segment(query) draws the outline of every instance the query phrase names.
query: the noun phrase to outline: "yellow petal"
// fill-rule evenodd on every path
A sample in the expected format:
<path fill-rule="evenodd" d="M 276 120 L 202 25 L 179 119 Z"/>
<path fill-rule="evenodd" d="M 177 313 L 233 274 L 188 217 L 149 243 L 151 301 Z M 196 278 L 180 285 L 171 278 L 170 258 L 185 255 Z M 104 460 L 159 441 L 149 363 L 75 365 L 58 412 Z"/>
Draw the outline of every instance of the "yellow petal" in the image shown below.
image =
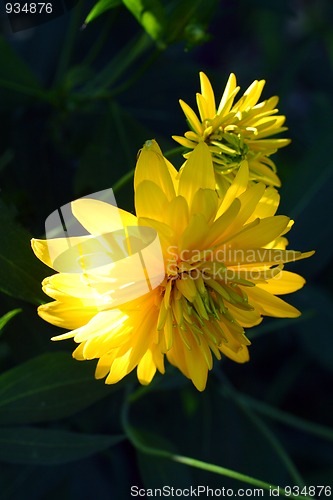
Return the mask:
<path fill-rule="evenodd" d="M 244 346 L 240 346 L 239 350 L 236 352 L 229 348 L 227 344 L 220 344 L 219 348 L 223 354 L 232 360 L 239 363 L 244 363 L 248 361 L 249 361 L 249 352 L 247 347 L 243 345 Z"/>
<path fill-rule="evenodd" d="M 218 217 L 224 213 L 229 207 L 234 200 L 234 199 L 238 197 L 246 190 L 248 185 L 249 175 L 248 165 L 247 161 L 243 161 L 240 166 L 236 176 L 231 185 L 227 191 L 220 206 L 218 211 L 217 216 Z"/>
<path fill-rule="evenodd" d="M 203 128 L 202 125 L 197 116 L 191 108 L 184 101 L 180 100 L 179 101 L 179 102 L 192 130 L 195 132 L 200 136 L 201 136 L 203 132 Z"/>
<path fill-rule="evenodd" d="M 76 268 L 78 272 L 82 272 L 82 267 L 78 265 L 77 260 L 78 256 L 78 252 L 72 253 L 68 251 L 72 248 L 76 249 L 81 245 L 99 245 L 99 243 L 94 242 L 92 237 L 88 235 L 89 236 L 50 239 L 46 240 L 34 239 L 31 240 L 31 244 L 34 254 L 45 264 L 54 269 L 55 261 L 66 253 L 66 260 L 68 269 L 72 269 L 74 273 Z"/>
<path fill-rule="evenodd" d="M 262 317 L 259 313 L 259 312 L 255 310 L 249 311 L 240 309 L 235 306 L 231 305 L 233 304 L 228 303 L 228 309 L 231 314 L 238 323 L 243 327 L 252 327 L 257 325 L 261 323 L 263 318 Z"/>
<path fill-rule="evenodd" d="M 205 389 L 207 381 L 208 372 L 208 368 L 207 363 L 200 348 L 195 341 L 192 341 L 191 350 L 184 348 L 184 355 L 188 373 L 189 377 L 192 381 L 195 387 L 201 392 Z M 206 342 L 203 338 L 201 342 Z"/>
<path fill-rule="evenodd" d="M 261 219 L 269 217 L 274 216 L 279 205 L 280 200 L 280 196 L 277 190 L 272 187 L 267 187 L 262 197 L 258 203 L 254 211 L 250 217 L 249 216 L 248 223 L 257 218 L 257 217 Z"/>
<path fill-rule="evenodd" d="M 202 243 L 206 238 L 209 231 L 209 227 L 207 223 L 206 219 L 202 214 L 198 213 L 193 215 L 190 219 L 189 225 L 185 230 L 179 242 L 179 249 L 184 252 L 194 250 L 204 250 Z"/>
<path fill-rule="evenodd" d="M 306 258 L 312 256 L 314 252 L 300 253 L 302 252 L 291 250 L 286 250 L 277 248 L 269 249 L 264 248 L 260 249 L 256 248 L 250 248 L 244 249 L 240 248 L 236 249 L 230 247 L 228 248 L 224 248 L 222 255 L 223 255 L 223 262 L 229 267 L 241 265 L 241 269 L 251 269 L 256 268 L 256 270 L 268 265 L 273 266 Z"/>
<path fill-rule="evenodd" d="M 101 272 L 97 272 L 90 271 L 85 274 L 85 278 L 89 286 L 97 291 L 98 294 L 103 297 L 105 305 L 112 308 L 117 307 L 149 293 L 153 290 L 163 281 L 165 274 L 163 254 L 158 240 L 156 245 L 152 245 L 135 254 L 104 267 Z"/>
<path fill-rule="evenodd" d="M 95 290 L 91 288 L 83 278 L 83 275 L 78 273 L 59 273 L 43 279 L 42 286 L 44 293 L 56 300 L 66 300 L 67 298 L 74 297 L 82 299 L 91 299 L 91 305 L 97 305 L 98 298 L 100 298 Z"/>
<path fill-rule="evenodd" d="M 38 309 L 38 314 L 46 321 L 56 326 L 72 330 L 80 327 L 84 325 L 98 312 L 99 312 L 97 307 L 87 305 L 84 300 L 77 299 L 69 299 L 65 302 L 56 301 L 41 305 Z"/>
<path fill-rule="evenodd" d="M 120 347 L 114 360 L 111 366 L 110 372 L 105 382 L 108 384 L 112 384 L 116 383 L 129 373 L 136 367 L 147 351 L 147 350 L 152 342 L 153 336 L 156 329 L 157 318 L 157 314 L 147 314 L 147 308 L 144 308 L 140 315 L 140 322 L 138 321 L 136 330 L 132 335 L 130 341 L 124 346 Z"/>
<path fill-rule="evenodd" d="M 114 355 L 108 354 L 103 355 L 98 361 L 95 372 L 95 378 L 98 379 L 104 378 L 109 372 L 112 363 L 114 358 Z"/>
<path fill-rule="evenodd" d="M 216 215 L 218 204 L 218 197 L 216 191 L 208 189 L 199 189 L 195 194 L 193 198 L 191 209 L 191 214 L 202 214 L 206 218 L 207 222 L 214 220 Z"/>
<path fill-rule="evenodd" d="M 291 293 L 296 291 L 302 288 L 305 283 L 305 279 L 301 276 L 295 273 L 283 270 L 277 276 L 270 280 L 266 283 L 261 283 L 257 285 L 260 288 L 269 292 L 273 294 L 279 295 Z"/>
<path fill-rule="evenodd" d="M 233 228 L 234 234 L 241 229 L 243 225 L 247 222 L 255 211 L 257 206 L 265 191 L 265 185 L 262 183 L 256 183 L 241 194 L 238 198 L 241 203 L 241 207 L 239 212 L 233 223 Z M 254 221 L 254 218 L 250 219 Z"/>
<path fill-rule="evenodd" d="M 148 385 L 153 378 L 156 372 L 156 367 L 151 349 L 148 349 L 140 361 L 137 368 L 137 375 L 139 382 L 143 385 Z"/>
<path fill-rule="evenodd" d="M 190 378 L 189 375 L 188 370 L 185 359 L 184 351 L 186 348 L 183 343 L 179 334 L 178 333 L 177 329 L 176 329 L 173 346 L 166 354 L 168 360 L 171 364 L 175 366 L 183 373 L 185 377 Z"/>
<path fill-rule="evenodd" d="M 136 190 L 138 186 L 142 181 L 149 180 L 158 185 L 164 193 L 169 201 L 175 196 L 175 191 L 173 183 L 173 177 L 170 172 L 171 171 L 169 163 L 167 164 L 157 143 L 155 140 L 150 140 L 146 142 L 139 155 L 135 170 L 134 179 L 134 189 Z"/>
<path fill-rule="evenodd" d="M 140 183 L 137 187 L 135 193 L 135 203 L 136 213 L 138 217 L 146 217 L 162 221 L 164 220 L 164 211 L 168 204 L 168 200 L 166 196 L 162 190 L 158 185 L 151 181 L 145 180 Z"/>
<path fill-rule="evenodd" d="M 262 289 L 258 286 L 250 288 L 246 288 L 246 292 L 248 296 L 249 302 L 252 305 L 262 314 L 275 317 L 287 318 L 294 318 L 300 316 L 300 311 L 295 308 L 281 299 Z"/>
<path fill-rule="evenodd" d="M 212 118 L 215 116 L 216 112 L 216 108 L 214 92 L 212 88 L 211 84 L 208 78 L 205 73 L 201 72 L 199 73 L 200 77 L 201 92 L 207 104 L 207 114 L 206 118 Z"/>
<path fill-rule="evenodd" d="M 234 97 L 239 89 L 239 87 L 235 93 L 236 87 L 236 78 L 235 76 L 232 72 L 229 77 L 223 94 L 221 99 L 217 113 L 217 114 L 221 114 L 223 110 L 223 114 L 228 113 L 232 105 L 233 100 L 230 99 L 230 95 L 234 94 L 233 97 Z M 229 104 L 228 109 L 224 109 L 225 105 L 229 99 Z"/>
<path fill-rule="evenodd" d="M 74 335 L 74 339 L 76 343 L 84 342 L 95 337 L 98 339 L 112 332 L 114 344 L 112 348 L 118 347 L 127 340 L 127 333 L 125 334 L 124 324 L 129 317 L 119 309 L 115 309 L 113 310 L 101 311 L 94 316 L 88 323 L 81 327 L 76 329 L 72 332 Z M 60 336 L 56 338 L 60 340 Z"/>
<path fill-rule="evenodd" d="M 132 214 L 112 205 L 99 200 L 87 198 L 81 198 L 71 203 L 73 213 L 76 218 L 89 233 L 97 236 L 106 233 L 110 233 L 122 229 L 127 226 L 137 226 L 137 218 Z"/>
<path fill-rule="evenodd" d="M 243 95 L 235 105 L 233 110 L 241 112 L 246 111 L 255 105 L 260 97 L 265 81 L 263 80 L 259 81 L 255 80 L 248 88 Z"/>
<path fill-rule="evenodd" d="M 170 226 L 173 227 L 178 237 L 183 233 L 189 222 L 189 210 L 187 202 L 183 196 L 177 196 L 166 206 L 164 216 L 164 222 Z"/>
<path fill-rule="evenodd" d="M 266 154 L 272 154 L 278 149 L 282 147 L 284 147 L 290 144 L 290 139 L 276 139 L 271 139 L 248 140 L 245 140 L 246 144 L 252 149 L 250 150 L 261 152 L 266 150 Z"/>
<path fill-rule="evenodd" d="M 225 233 L 228 229 L 232 227 L 233 222 L 237 216 L 241 206 L 239 199 L 235 199 L 226 211 L 215 220 L 213 224 L 210 228 L 207 236 L 203 242 L 202 245 L 208 248 L 214 245 L 218 242 L 222 240 Z"/>
<path fill-rule="evenodd" d="M 184 166 L 181 172 L 179 182 L 178 194 L 184 197 L 187 201 L 190 207 L 195 194 L 200 189 L 206 189 L 215 190 L 215 176 L 211 156 L 208 147 L 204 142 L 200 142 L 193 151 Z"/>
<path fill-rule="evenodd" d="M 228 243 L 236 248 L 259 248 L 264 246 L 282 234 L 289 222 L 289 218 L 285 216 L 273 216 L 275 217 L 270 217 L 260 220 L 258 224 L 252 227 L 253 222 L 249 224 L 249 228 L 245 227 L 238 235 L 229 239 Z"/>
<path fill-rule="evenodd" d="M 144 217 L 139 217 L 139 226 L 146 226 L 154 228 L 157 231 L 162 248 L 164 253 L 168 253 L 168 247 L 176 244 L 177 240 L 175 230 L 164 222 L 157 221 L 153 219 Z"/>
<path fill-rule="evenodd" d="M 182 136 L 178 136 L 174 135 L 171 137 L 177 142 L 183 146 L 187 148 L 192 149 L 197 145 L 197 142 L 199 141 L 200 136 L 198 136 L 198 141 L 197 141 L 195 142 L 192 141 Z"/>
<path fill-rule="evenodd" d="M 199 112 L 202 122 L 203 122 L 207 119 L 214 117 L 215 111 L 213 115 L 210 115 L 208 109 L 208 104 L 205 99 L 201 94 L 197 93 L 196 95 L 196 99 Z M 191 131 L 186 134 L 187 139 L 191 139 L 191 138 L 188 134 L 192 133 L 194 135 L 191 137 L 195 138 L 193 136 L 197 137 L 196 133 Z"/>

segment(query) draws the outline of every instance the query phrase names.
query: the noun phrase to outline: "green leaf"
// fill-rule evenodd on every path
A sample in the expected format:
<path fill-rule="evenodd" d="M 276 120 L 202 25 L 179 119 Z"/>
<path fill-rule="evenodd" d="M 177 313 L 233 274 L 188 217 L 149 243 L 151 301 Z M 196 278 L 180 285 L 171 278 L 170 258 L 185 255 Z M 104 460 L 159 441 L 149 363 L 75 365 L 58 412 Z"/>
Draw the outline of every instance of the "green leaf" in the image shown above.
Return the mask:
<path fill-rule="evenodd" d="M 48 421 L 69 416 L 89 406 L 100 399 L 119 389 L 122 384 L 107 386 L 101 381 L 94 380 L 95 362 L 80 362 L 73 360 L 69 354 L 62 352 L 56 352 L 41 355 L 4 373 L 0 377 L 0 424 L 29 423 Z"/>
<path fill-rule="evenodd" d="M 22 312 L 22 309 L 18 309 L 20 308 L 10 311 L 1 317 L 0 318 L 0 334 L 4 328 L 9 321 L 15 316 L 19 313 Z"/>
<path fill-rule="evenodd" d="M 94 20 L 98 17 L 105 12 L 114 8 L 122 4 L 122 0 L 99 0 L 94 6 L 89 13 L 84 22 L 84 25 L 86 25 Z"/>
<path fill-rule="evenodd" d="M 0 35 L 0 86 L 8 90 L 24 94 L 30 96 L 45 99 L 47 99 L 47 93 L 42 88 L 35 75 L 22 59 L 18 56 L 8 43 Z"/>
<path fill-rule="evenodd" d="M 165 32 L 165 17 L 166 15 L 163 6 L 159 0 L 122 0 L 122 2 L 134 16 L 144 29 L 158 44 L 161 48 L 165 48 L 165 44 L 163 43 L 163 39 Z"/>
<path fill-rule="evenodd" d="M 31 249 L 30 242 L 31 237 L 27 231 L 14 221 L 11 213 L 0 199 L 0 226 L 2 235 L 0 253 L 0 290 L 8 295 L 27 301 L 34 304 L 40 304 L 45 301 L 45 296 L 41 289 L 41 282 L 47 273 L 46 268 L 34 255 Z"/>
<path fill-rule="evenodd" d="M 84 434 L 52 429 L 44 429 L 29 427 L 10 427 L 6 428 L 0 428 L 0 460 L 7 463 L 18 464 L 41 465 L 50 465 L 63 464 L 86 458 L 94 454 L 107 449 L 112 446 L 120 442 L 124 439 L 124 435 L 96 435 Z"/>

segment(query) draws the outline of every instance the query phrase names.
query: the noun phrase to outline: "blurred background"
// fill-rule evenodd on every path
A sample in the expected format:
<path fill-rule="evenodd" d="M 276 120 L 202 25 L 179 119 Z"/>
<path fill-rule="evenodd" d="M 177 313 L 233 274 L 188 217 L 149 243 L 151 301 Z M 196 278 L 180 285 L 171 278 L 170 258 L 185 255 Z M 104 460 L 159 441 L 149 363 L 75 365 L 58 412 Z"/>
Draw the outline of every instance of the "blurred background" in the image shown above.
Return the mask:
<path fill-rule="evenodd" d="M 219 100 L 230 72 L 235 72 L 242 93 L 255 79 L 266 79 L 263 99 L 279 94 L 279 112 L 287 116 L 288 136 L 293 142 L 273 157 L 282 180 L 280 213 L 292 217 L 296 222 L 289 236 L 290 248 L 305 251 L 316 249 L 316 256 L 287 267 L 307 278 L 307 286 L 287 300 L 304 312 L 297 320 L 264 319 L 263 324 L 249 331 L 251 362 L 239 366 L 228 360 L 215 364 L 205 392 L 199 394 L 190 382 L 170 368 L 145 391 L 139 392 L 130 410 L 130 422 L 143 443 L 226 467 L 276 485 L 333 485 L 333 403 L 332 399 L 333 339 L 332 255 L 333 251 L 332 196 L 333 192 L 332 135 L 333 97 L 333 4 L 328 0 L 303 0 L 268 2 L 261 0 L 195 0 L 136 2 L 154 13 L 153 22 L 145 23 L 120 1 L 83 27 L 84 21 L 97 0 L 63 3 L 63 14 L 50 20 L 14 32 L 5 10 L 1 5 L 0 66 L 0 261 L 0 467 L 1 500 L 23 497 L 30 499 L 122 499 L 130 498 L 129 484 L 149 488 L 165 486 L 183 487 L 202 484 L 214 487 L 246 488 L 246 484 L 142 453 L 125 438 L 121 414 L 128 386 L 137 387 L 135 374 L 116 386 L 107 387 L 93 380 L 95 362 L 79 363 L 71 360 L 72 341 L 53 344 L 49 339 L 60 330 L 43 322 L 36 314 L 36 306 L 47 299 L 41 291 L 40 281 L 51 272 L 31 254 L 30 237 L 43 237 L 45 218 L 58 207 L 78 197 L 113 186 L 119 207 L 133 211 L 132 177 L 122 178 L 135 167 L 137 153 L 147 139 L 155 138 L 178 168 L 182 157 L 172 158 L 173 134 L 182 135 L 188 129 L 178 102 L 179 97 L 195 108 L 195 94 L 199 89 L 199 70 L 207 73 Z"/>

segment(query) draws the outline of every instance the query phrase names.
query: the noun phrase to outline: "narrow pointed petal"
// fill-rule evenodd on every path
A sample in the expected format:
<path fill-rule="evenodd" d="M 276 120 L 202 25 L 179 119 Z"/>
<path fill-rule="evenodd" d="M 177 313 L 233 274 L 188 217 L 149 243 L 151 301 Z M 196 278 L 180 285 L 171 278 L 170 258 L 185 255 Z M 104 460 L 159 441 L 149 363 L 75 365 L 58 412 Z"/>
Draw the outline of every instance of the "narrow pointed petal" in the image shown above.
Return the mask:
<path fill-rule="evenodd" d="M 179 101 L 179 102 L 192 130 L 198 134 L 201 135 L 203 131 L 203 128 L 197 116 L 191 108 L 184 101 L 180 100 Z"/>
<path fill-rule="evenodd" d="M 285 216 L 275 216 L 260 220 L 259 224 L 254 227 L 250 227 L 252 223 L 249 224 L 249 229 L 245 228 L 235 237 L 228 240 L 228 243 L 236 248 L 261 248 L 272 241 L 283 233 L 289 222 L 289 218 Z"/>
<path fill-rule="evenodd" d="M 201 94 L 197 93 L 196 95 L 196 99 L 199 112 L 202 122 L 203 122 L 215 115 L 211 115 L 209 113 L 209 108 L 208 104 L 205 99 Z M 188 132 L 186 135 L 188 139 L 191 139 L 188 134 L 192 133 L 195 137 L 196 136 L 195 132 Z"/>
<path fill-rule="evenodd" d="M 157 368 L 154 362 L 153 354 L 151 350 L 152 349 L 148 349 L 140 361 L 137 368 L 137 374 L 139 382 L 143 385 L 148 385 L 154 377 Z"/>
<path fill-rule="evenodd" d="M 267 291 L 262 289 L 258 286 L 246 289 L 246 291 L 250 303 L 254 305 L 257 310 L 262 314 L 275 317 L 288 318 L 295 318 L 300 316 L 300 311 L 283 300 L 275 296 Z"/>
<path fill-rule="evenodd" d="M 280 196 L 277 190 L 272 187 L 268 187 L 265 191 L 262 197 L 251 215 L 248 220 L 249 223 L 256 218 L 263 219 L 269 217 L 274 216 L 276 212 L 279 205 L 280 200 Z"/>
<path fill-rule="evenodd" d="M 57 260 L 66 253 L 66 258 L 68 270 L 72 268 L 73 272 L 78 271 L 78 272 L 83 271 L 81 267 L 77 265 L 77 260 L 78 256 L 77 252 L 70 254 L 69 249 L 77 249 L 82 245 L 94 245 L 93 239 L 89 236 L 49 239 L 45 240 L 37 239 L 32 239 L 31 242 L 32 249 L 36 256 L 45 264 L 49 267 L 55 269 L 54 265 Z"/>
<path fill-rule="evenodd" d="M 227 191 L 220 206 L 218 211 L 217 216 L 218 217 L 229 208 L 234 199 L 241 195 L 246 189 L 248 185 L 249 177 L 249 173 L 248 164 L 245 160 L 241 164 L 236 176 L 231 185 Z"/>
<path fill-rule="evenodd" d="M 229 77 L 223 94 L 216 114 L 220 114 L 229 98 L 231 94 L 235 91 L 236 87 L 236 78 L 235 76 L 232 72 Z M 230 109 L 232 105 L 232 102 L 230 102 L 229 110 Z M 230 110 L 225 111 L 227 112 Z"/>
<path fill-rule="evenodd" d="M 191 218 L 188 226 L 185 230 L 179 242 L 179 249 L 182 253 L 193 250 L 203 250 L 202 242 L 205 240 L 209 232 L 209 227 L 205 218 L 202 214 L 198 213 L 199 214 L 194 214 Z"/>
<path fill-rule="evenodd" d="M 200 142 L 193 151 L 182 169 L 179 181 L 179 185 L 178 194 L 182 196 L 187 200 L 190 207 L 191 207 L 192 201 L 195 194 L 200 188 L 215 190 L 215 176 L 211 156 L 208 147 L 204 142 Z"/>
<path fill-rule="evenodd" d="M 135 191 L 140 183 L 145 180 L 153 182 L 159 186 L 169 201 L 175 196 L 175 191 L 173 183 L 173 179 L 170 171 L 172 171 L 169 164 L 167 164 L 157 143 L 155 140 L 150 140 L 146 142 L 139 155 L 134 176 L 134 187 Z"/>
<path fill-rule="evenodd" d="M 245 346 L 241 346 L 237 352 L 235 352 L 227 346 L 229 345 L 227 344 L 220 344 L 222 345 L 218 348 L 223 352 L 223 354 L 232 360 L 238 363 L 244 363 L 248 361 L 249 361 L 249 352 L 247 347 Z"/>
<path fill-rule="evenodd" d="M 205 73 L 201 72 L 199 73 L 200 77 L 201 92 L 207 104 L 207 118 L 212 118 L 215 116 L 216 112 L 216 106 L 214 92 L 212 88 L 211 84 L 208 78 Z"/>
<path fill-rule="evenodd" d="M 209 248 L 218 243 L 216 242 L 222 241 L 225 234 L 230 227 L 232 231 L 232 225 L 239 212 L 241 205 L 240 201 L 235 198 L 227 210 L 215 220 L 213 224 L 210 228 L 209 232 L 203 243 L 206 248 Z"/>
<path fill-rule="evenodd" d="M 39 316 L 48 322 L 56 326 L 72 330 L 80 327 L 84 325 L 94 317 L 99 311 L 96 306 L 87 305 L 83 300 L 73 298 L 63 302 L 56 301 L 41 305 L 38 309 Z"/>

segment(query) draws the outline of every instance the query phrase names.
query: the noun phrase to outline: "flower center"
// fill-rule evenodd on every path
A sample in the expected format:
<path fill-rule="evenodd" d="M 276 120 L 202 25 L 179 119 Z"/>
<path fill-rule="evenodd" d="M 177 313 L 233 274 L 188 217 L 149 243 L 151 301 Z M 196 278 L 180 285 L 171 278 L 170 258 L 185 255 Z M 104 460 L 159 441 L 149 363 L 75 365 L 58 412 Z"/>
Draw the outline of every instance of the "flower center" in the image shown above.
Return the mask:
<path fill-rule="evenodd" d="M 219 129 L 209 137 L 208 145 L 211 153 L 215 169 L 217 172 L 225 175 L 230 173 L 239 167 L 240 163 L 246 158 L 249 151 L 248 147 L 244 142 L 243 135 L 232 132 L 224 132 Z"/>
<path fill-rule="evenodd" d="M 200 261 L 195 263 L 181 262 L 171 265 L 164 281 L 161 285 L 162 302 L 160 306 L 160 311 L 157 330 L 164 330 L 169 341 L 166 342 L 167 349 L 172 346 L 173 329 L 177 328 L 186 345 L 186 332 L 190 332 L 196 336 L 200 345 L 200 335 L 205 335 L 217 346 L 226 337 L 221 324 L 229 324 L 232 329 L 237 331 L 239 335 L 243 335 L 243 329 L 235 320 L 228 308 L 229 304 L 241 309 L 249 311 L 254 309 L 248 302 L 247 296 L 240 285 L 253 286 L 252 283 L 235 276 L 221 263 L 206 261 Z"/>

